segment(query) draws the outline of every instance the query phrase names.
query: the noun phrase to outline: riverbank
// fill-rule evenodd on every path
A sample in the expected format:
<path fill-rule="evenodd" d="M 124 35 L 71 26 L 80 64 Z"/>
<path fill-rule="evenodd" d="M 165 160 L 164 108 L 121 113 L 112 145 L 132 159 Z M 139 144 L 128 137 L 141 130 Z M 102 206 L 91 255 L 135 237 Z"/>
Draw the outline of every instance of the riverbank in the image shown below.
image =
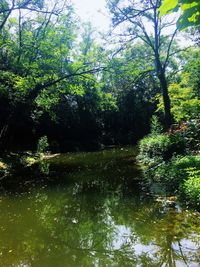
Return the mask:
<path fill-rule="evenodd" d="M 110 174 L 110 178 L 114 176 L 120 178 L 118 174 L 126 172 L 126 174 L 135 176 L 136 170 L 139 176 L 140 170 L 136 163 L 137 147 L 126 147 L 122 148 L 117 148 L 99 151 L 97 152 L 79 152 L 60 154 L 32 154 L 29 152 L 18 154 L 13 153 L 3 158 L 3 165 L 7 167 L 2 171 L 1 184 L 4 188 L 11 188 L 14 190 L 20 188 L 21 191 L 26 191 L 28 186 L 35 184 L 43 186 L 45 184 L 58 184 L 68 182 L 72 174 L 76 172 L 89 172 L 88 176 L 92 178 L 92 171 L 102 173 L 106 172 Z M 123 179 L 126 179 L 126 175 L 123 173 Z"/>
<path fill-rule="evenodd" d="M 179 199 L 187 205 L 195 208 L 199 210 L 200 208 L 200 120 L 196 119 L 187 123 L 183 123 L 164 133 L 154 132 L 139 142 L 139 154 L 137 158 L 143 171 L 145 181 L 153 191 L 159 190 L 161 194 L 175 195 L 179 197 Z"/>
<path fill-rule="evenodd" d="M 140 143 L 138 153 L 138 148 L 134 147 L 114 148 L 97 152 L 78 152 L 62 154 L 54 154 L 42 153 L 34 154 L 30 152 L 19 153 L 12 153 L 3 158 L 0 162 L 0 176 L 1 185 L 6 188 L 10 188 L 14 189 L 20 187 L 22 191 L 26 191 L 29 186 L 35 184 L 43 186 L 45 184 L 57 184 L 64 183 L 72 176 L 70 175 L 78 170 L 79 172 L 90 171 L 98 169 L 101 172 L 109 172 L 111 177 L 119 175 L 116 172 L 120 173 L 121 169 L 127 168 L 127 173 L 134 176 L 136 171 L 138 172 L 137 178 L 142 190 L 166 203 L 173 198 L 179 201 L 189 206 L 199 210 L 200 196 L 199 178 L 200 168 L 200 155 L 193 152 L 189 154 L 190 149 L 187 147 L 182 131 L 177 132 L 153 135 L 144 138 Z M 117 170 L 114 169 L 117 164 Z"/>

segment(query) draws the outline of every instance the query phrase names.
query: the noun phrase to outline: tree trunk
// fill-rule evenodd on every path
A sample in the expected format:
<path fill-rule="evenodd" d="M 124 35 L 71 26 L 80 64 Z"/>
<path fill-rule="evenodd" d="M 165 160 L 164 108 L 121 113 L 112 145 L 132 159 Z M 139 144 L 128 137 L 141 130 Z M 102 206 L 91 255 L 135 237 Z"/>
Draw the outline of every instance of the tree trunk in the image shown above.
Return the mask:
<path fill-rule="evenodd" d="M 0 135 L 0 151 L 2 152 L 5 148 L 6 147 L 5 144 L 5 139 L 8 131 L 9 123 L 10 122 L 6 122 L 2 129 L 1 128 Z"/>
<path fill-rule="evenodd" d="M 167 130 L 170 126 L 171 126 L 172 122 L 171 105 L 168 90 L 167 81 L 164 73 L 162 72 L 161 72 L 158 77 L 159 77 L 160 84 L 162 91 L 164 107 L 165 121 L 165 126 Z"/>
<path fill-rule="evenodd" d="M 171 107 L 170 99 L 168 91 L 168 87 L 167 80 L 165 74 L 165 70 L 162 65 L 160 59 L 159 54 L 157 49 L 155 52 L 155 61 L 157 76 L 159 80 L 163 98 L 164 108 L 165 127 L 167 129 L 171 126 L 172 122 Z"/>
<path fill-rule="evenodd" d="M 165 66 L 162 64 L 160 56 L 160 40 L 161 34 L 160 36 L 159 19 L 159 13 L 158 9 L 161 3 L 157 1 L 158 7 L 156 4 L 156 6 L 152 4 L 154 11 L 154 18 L 153 16 L 154 24 L 154 35 L 155 45 L 153 49 L 155 57 L 155 64 L 156 68 L 157 76 L 160 82 L 160 86 L 162 91 L 164 107 L 165 124 L 165 128 L 167 129 L 171 126 L 172 122 L 171 108 L 169 95 L 168 92 L 168 86 L 165 74 Z"/>

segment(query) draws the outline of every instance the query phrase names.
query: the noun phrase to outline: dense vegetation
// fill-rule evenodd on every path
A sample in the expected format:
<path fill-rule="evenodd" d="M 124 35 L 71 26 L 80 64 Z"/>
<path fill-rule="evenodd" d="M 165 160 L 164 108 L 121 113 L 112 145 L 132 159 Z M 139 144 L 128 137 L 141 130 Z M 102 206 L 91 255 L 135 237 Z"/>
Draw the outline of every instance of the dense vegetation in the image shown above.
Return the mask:
<path fill-rule="evenodd" d="M 145 177 L 148 183 L 151 185 L 155 183 L 161 185 L 163 192 L 168 192 L 168 194 L 178 194 L 189 203 L 195 206 L 200 206 L 200 158 L 199 154 L 200 148 L 200 124 L 198 119 L 183 123 L 178 127 L 170 132 L 166 133 L 162 133 L 156 132 L 155 125 L 152 127 L 153 133 L 141 140 L 139 145 L 140 151 L 137 159 L 142 163 Z"/>
<path fill-rule="evenodd" d="M 2 0 L 0 4 L 0 149 L 2 156 L 11 152 L 34 151 L 39 155 L 46 150 L 54 153 L 59 152 L 102 149 L 106 146 L 135 144 L 146 135 L 151 133 L 139 143 L 139 161 L 146 166 L 144 171 L 149 182 L 158 182 L 165 185 L 166 191 L 177 192 L 193 204 L 200 204 L 200 123 L 199 119 L 200 109 L 200 55 L 198 34 L 199 30 L 199 3 L 195 1 L 175 1 L 170 7 L 167 0 L 163 1 L 131 1 L 108 0 L 108 7 L 112 21 L 112 33 L 105 36 L 105 43 L 97 41 L 96 32 L 90 23 L 81 24 L 72 7 L 67 1 L 52 1 L 51 4 L 43 0 L 16 1 Z M 178 38 L 180 34 L 179 29 L 187 28 L 184 35 L 193 42 L 186 47 L 181 46 Z M 177 24 L 173 14 L 166 13 L 176 11 L 181 6 L 183 13 Z M 4 175 L 9 170 L 4 159 L 0 163 L 0 172 Z M 26 163 L 31 164 L 33 159 L 27 158 Z"/>

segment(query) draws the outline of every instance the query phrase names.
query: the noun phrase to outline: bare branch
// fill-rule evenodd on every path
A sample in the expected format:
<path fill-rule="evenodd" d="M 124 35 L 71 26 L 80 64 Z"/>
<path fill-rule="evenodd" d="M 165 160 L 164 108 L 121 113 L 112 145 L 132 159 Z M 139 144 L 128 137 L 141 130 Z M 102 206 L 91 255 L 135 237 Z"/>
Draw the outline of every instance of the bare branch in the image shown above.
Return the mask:
<path fill-rule="evenodd" d="M 12 6 L 10 8 L 4 9 L 0 9 L 0 14 L 6 14 L 3 20 L 0 25 L 0 31 L 2 30 L 9 17 L 12 12 L 12 11 L 19 10 L 27 10 L 33 12 L 35 12 L 43 14 L 48 14 L 58 16 L 63 10 L 66 3 L 65 1 L 63 5 L 63 6 L 60 10 L 56 10 L 56 8 L 57 2 L 54 6 L 50 11 L 46 9 L 46 10 L 39 8 L 34 7 L 32 6 L 28 6 L 31 2 L 31 0 L 28 0 L 22 3 L 21 5 L 15 6 L 15 0 L 12 0 Z"/>
<path fill-rule="evenodd" d="M 129 16 L 129 14 L 128 14 L 122 10 L 122 9 L 117 6 L 116 7 L 119 11 L 124 17 L 123 19 L 113 26 L 115 27 L 124 22 L 124 21 L 128 21 L 133 24 L 136 22 L 133 19 L 140 16 L 140 15 L 145 13 L 147 11 L 152 10 L 152 8 L 148 8 L 143 10 L 139 10 L 132 8 L 131 11 L 136 11 L 137 13 L 133 15 Z"/>
<path fill-rule="evenodd" d="M 194 48 L 196 46 L 194 45 L 190 45 L 192 46 L 188 46 L 188 47 L 177 50 L 172 53 L 169 54 L 169 56 L 172 56 L 181 52 L 186 51 L 191 48 Z"/>

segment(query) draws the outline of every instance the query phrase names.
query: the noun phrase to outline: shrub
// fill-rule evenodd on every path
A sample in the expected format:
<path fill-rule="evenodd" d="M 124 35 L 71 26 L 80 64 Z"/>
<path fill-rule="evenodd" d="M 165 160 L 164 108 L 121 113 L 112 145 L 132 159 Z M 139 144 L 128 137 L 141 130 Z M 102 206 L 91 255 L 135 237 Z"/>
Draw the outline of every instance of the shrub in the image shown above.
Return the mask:
<path fill-rule="evenodd" d="M 185 139 L 187 145 L 187 149 L 188 151 L 192 151 L 197 150 L 195 151 L 200 151 L 200 119 L 194 119 L 187 123 L 187 127 L 183 134 L 183 136 Z"/>
<path fill-rule="evenodd" d="M 176 164 L 180 169 L 188 170 L 186 169 L 190 168 L 193 168 L 200 169 L 200 155 L 192 156 L 191 155 L 189 156 L 181 157 L 177 159 Z"/>
<path fill-rule="evenodd" d="M 175 157 L 174 156 L 171 160 L 166 163 L 167 162 L 162 162 L 155 170 L 154 175 L 153 177 L 154 181 L 158 182 L 164 185 L 165 189 L 169 192 L 173 192 L 178 190 L 179 188 L 180 183 L 182 183 L 184 179 L 184 171 L 180 168 L 177 165 L 177 158 Z"/>
<path fill-rule="evenodd" d="M 168 146 L 169 146 L 170 142 L 169 136 L 161 134 L 160 135 L 148 136 L 141 140 L 139 144 L 139 152 L 138 159 L 139 159 L 141 163 L 149 165 L 149 164 L 154 157 L 157 158 L 161 159 L 164 154 L 167 150 Z"/>
<path fill-rule="evenodd" d="M 200 156 L 185 156 L 183 157 L 179 156 L 175 156 L 177 157 L 172 157 L 172 159 L 171 160 L 167 162 L 163 162 L 155 168 L 153 173 L 152 174 L 152 180 L 161 183 L 165 186 L 166 190 L 171 192 L 175 190 L 178 191 L 182 191 L 182 186 L 189 176 L 188 173 L 188 169 L 191 169 L 200 170 Z"/>
<path fill-rule="evenodd" d="M 151 134 L 139 142 L 139 154 L 137 158 L 140 163 L 141 163 L 146 181 L 151 184 L 155 182 L 160 184 L 167 192 L 173 193 L 177 193 L 194 206 L 200 206 L 200 155 L 198 154 L 200 149 L 200 119 L 196 119 L 186 123 L 182 123 L 177 127 L 166 134 Z"/>
<path fill-rule="evenodd" d="M 187 171 L 188 175 L 188 179 L 186 180 L 185 181 L 182 187 L 183 194 L 184 194 L 187 201 L 194 206 L 199 206 L 200 204 L 200 169 L 192 168 L 188 168 Z"/>
<path fill-rule="evenodd" d="M 47 136 L 43 136 L 38 140 L 37 149 L 37 153 L 42 153 L 46 152 L 49 146 L 48 141 L 48 140 Z"/>
<path fill-rule="evenodd" d="M 175 154 L 184 154 L 185 152 L 185 142 L 182 136 L 178 133 L 177 134 L 169 135 L 161 134 L 152 136 L 152 135 L 149 136 L 140 141 L 139 146 L 139 152 L 138 159 L 142 164 L 148 166 L 146 167 L 151 167 L 160 163 L 162 163 L 162 161 L 167 161 L 171 159 Z"/>
<path fill-rule="evenodd" d="M 151 135 L 155 135 L 160 134 L 163 132 L 163 128 L 162 125 L 159 120 L 157 116 L 155 115 L 153 115 L 151 121 Z"/>
<path fill-rule="evenodd" d="M 37 158 L 33 156 L 29 156 L 25 155 L 26 156 L 22 156 L 20 159 L 20 161 L 22 165 L 22 167 L 29 167 L 33 165 L 37 162 Z"/>

